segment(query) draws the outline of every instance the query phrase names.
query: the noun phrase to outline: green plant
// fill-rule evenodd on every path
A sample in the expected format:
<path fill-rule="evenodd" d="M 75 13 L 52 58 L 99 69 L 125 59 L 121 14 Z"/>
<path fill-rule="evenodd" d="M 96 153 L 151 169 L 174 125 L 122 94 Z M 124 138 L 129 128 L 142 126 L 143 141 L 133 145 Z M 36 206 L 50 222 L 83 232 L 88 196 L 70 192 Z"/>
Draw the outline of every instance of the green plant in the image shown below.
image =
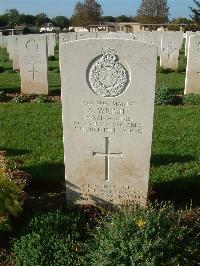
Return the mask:
<path fill-rule="evenodd" d="M 36 98 L 32 100 L 32 102 L 37 103 L 45 103 L 47 101 L 46 97 L 42 95 L 39 95 L 35 97 Z"/>
<path fill-rule="evenodd" d="M 26 180 L 20 178 L 21 172 L 16 169 L 13 171 L 7 167 L 7 163 L 5 159 L 5 155 L 2 151 L 0 154 L 0 231 L 4 231 L 9 230 L 11 229 L 9 219 L 10 215 L 15 216 L 17 216 L 18 213 L 22 211 L 22 207 L 24 199 L 24 192 L 23 190 L 26 184 Z"/>
<path fill-rule="evenodd" d="M 107 216 L 107 219 L 103 219 L 100 227 L 94 229 L 93 236 L 86 244 L 88 253 L 85 257 L 85 261 L 87 265 L 188 265 L 197 265 L 200 258 L 199 252 L 200 244 L 200 221 L 194 222 L 189 225 L 181 221 L 181 212 L 176 213 L 173 207 L 164 203 L 161 207 L 155 208 L 150 205 L 148 208 L 135 208 L 127 210 L 124 210 L 116 214 L 111 214 Z"/>
<path fill-rule="evenodd" d="M 161 87 L 156 90 L 155 97 L 155 104 L 158 105 L 174 104 L 176 99 L 176 98 L 172 90 L 172 89 L 169 88 L 165 86 L 163 86 Z"/>
<path fill-rule="evenodd" d="M 163 74 L 173 73 L 174 71 L 174 69 L 168 68 L 159 67 L 158 70 L 159 73 L 165 73 Z"/>
<path fill-rule="evenodd" d="M 4 69 L 2 65 L 0 65 L 0 73 L 3 73 L 4 71 Z"/>
<path fill-rule="evenodd" d="M 23 96 L 22 95 L 18 95 L 16 96 L 13 98 L 12 98 L 11 102 L 14 103 L 22 103 L 23 101 Z"/>
<path fill-rule="evenodd" d="M 6 93 L 4 91 L 0 91 L 0 102 L 2 102 L 6 100 Z"/>
<path fill-rule="evenodd" d="M 27 227 L 23 229 L 20 237 L 14 243 L 13 248 L 15 260 L 17 265 L 53 265 L 57 266 L 66 265 L 77 265 L 76 262 L 81 252 L 81 246 L 80 229 L 78 227 L 80 216 L 75 213 L 69 212 L 64 212 L 59 210 L 57 211 L 52 211 L 45 214 L 35 215 L 30 221 Z"/>
<path fill-rule="evenodd" d="M 200 94 L 186 94 L 188 95 L 184 95 L 183 98 L 183 103 L 184 105 L 188 104 L 195 105 L 200 105 Z"/>
<path fill-rule="evenodd" d="M 48 60 L 51 61 L 55 61 L 55 59 L 56 61 L 55 56 L 52 56 L 52 55 L 48 57 Z"/>

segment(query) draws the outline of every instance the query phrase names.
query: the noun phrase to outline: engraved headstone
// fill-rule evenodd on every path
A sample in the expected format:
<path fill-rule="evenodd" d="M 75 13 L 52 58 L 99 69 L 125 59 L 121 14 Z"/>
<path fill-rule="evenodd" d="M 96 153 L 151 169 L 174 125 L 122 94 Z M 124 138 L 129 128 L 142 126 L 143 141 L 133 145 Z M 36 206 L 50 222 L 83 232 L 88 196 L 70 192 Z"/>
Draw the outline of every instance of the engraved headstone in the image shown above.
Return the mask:
<path fill-rule="evenodd" d="M 175 32 L 165 32 L 162 34 L 161 41 L 161 47 L 160 62 L 160 66 L 164 68 L 169 68 L 174 69 L 174 70 L 178 68 L 178 63 L 180 44 L 180 34 L 178 34 Z"/>
<path fill-rule="evenodd" d="M 18 70 L 20 69 L 19 62 L 19 42 L 18 42 L 20 37 L 22 37 L 17 35 L 13 37 L 12 44 L 12 48 L 13 50 L 12 54 L 13 66 L 13 70 Z"/>
<path fill-rule="evenodd" d="M 47 36 L 47 42 L 48 52 L 48 56 L 54 56 L 54 52 L 56 44 L 56 34 L 54 33 L 48 33 L 44 34 Z"/>
<path fill-rule="evenodd" d="M 196 33 L 191 31 L 187 31 L 186 33 L 185 48 L 185 54 L 186 58 L 188 54 L 188 50 L 189 38 L 191 36 L 196 35 Z"/>
<path fill-rule="evenodd" d="M 48 95 L 48 79 L 47 72 L 48 74 L 47 55 L 47 40 L 45 35 L 25 35 L 20 38 L 19 42 L 20 58 L 20 65 L 21 87 L 21 92 L 25 94 L 41 94 Z"/>
<path fill-rule="evenodd" d="M 3 48 L 7 48 L 7 40 L 6 36 L 0 36 L 0 47 Z"/>
<path fill-rule="evenodd" d="M 197 36 L 193 36 L 189 37 L 188 54 L 187 63 L 186 74 L 185 89 L 184 94 L 195 93 L 196 93 L 200 94 L 200 35 L 195 35 Z"/>
<path fill-rule="evenodd" d="M 62 111 L 64 138 L 65 170 L 67 203 L 69 207 L 75 204 L 93 204 L 99 206 L 103 205 L 108 207 L 120 205 L 125 203 L 129 204 L 134 202 L 145 205 L 147 196 L 151 150 L 154 107 L 154 100 L 156 73 L 157 52 L 155 46 L 131 40 L 113 39 L 89 39 L 61 44 L 61 63 Z"/>
<path fill-rule="evenodd" d="M 16 37 L 14 35 L 10 35 L 8 36 L 7 37 L 7 51 L 9 55 L 9 59 L 12 60 L 13 60 L 14 46 L 14 41 Z"/>

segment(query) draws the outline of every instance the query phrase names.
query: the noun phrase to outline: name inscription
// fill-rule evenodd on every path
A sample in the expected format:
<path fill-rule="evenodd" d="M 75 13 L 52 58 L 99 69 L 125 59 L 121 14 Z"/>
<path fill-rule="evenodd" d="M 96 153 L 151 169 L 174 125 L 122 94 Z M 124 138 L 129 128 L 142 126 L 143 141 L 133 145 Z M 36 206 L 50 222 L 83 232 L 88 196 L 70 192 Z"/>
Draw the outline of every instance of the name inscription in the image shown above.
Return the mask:
<path fill-rule="evenodd" d="M 111 102 L 98 100 L 99 101 L 95 101 L 83 100 L 81 104 L 82 106 L 82 115 L 80 120 L 74 120 L 73 125 L 73 130 L 77 132 L 87 133 L 90 132 L 113 133 L 137 134 L 143 134 L 143 127 L 142 123 L 135 118 L 133 116 L 135 106 L 135 102 L 131 101 L 130 102 L 112 101 Z"/>

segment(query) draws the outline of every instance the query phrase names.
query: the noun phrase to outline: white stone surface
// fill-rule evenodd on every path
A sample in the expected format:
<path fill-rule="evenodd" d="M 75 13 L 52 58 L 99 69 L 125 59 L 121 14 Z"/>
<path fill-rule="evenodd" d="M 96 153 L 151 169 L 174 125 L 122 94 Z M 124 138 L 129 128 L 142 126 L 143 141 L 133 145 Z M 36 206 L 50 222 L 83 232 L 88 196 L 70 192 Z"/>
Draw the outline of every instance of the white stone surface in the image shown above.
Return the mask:
<path fill-rule="evenodd" d="M 184 94 L 195 93 L 196 93 L 200 94 L 200 35 L 195 35 L 197 36 L 190 36 L 189 39 L 188 52 L 187 65 L 186 74 L 185 89 Z"/>
<path fill-rule="evenodd" d="M 169 68 L 174 69 L 174 70 L 178 68 L 178 63 L 180 44 L 180 35 L 175 32 L 165 32 L 162 34 L 161 41 L 161 47 L 160 62 L 160 66 L 164 68 Z"/>
<path fill-rule="evenodd" d="M 3 48 L 7 48 L 7 40 L 6 36 L 2 36 L 4 35 L 0 36 L 0 47 Z"/>
<path fill-rule="evenodd" d="M 75 204 L 91 204 L 109 206 L 135 202 L 145 205 L 147 196 L 151 150 L 153 122 L 157 55 L 156 47 L 131 40 L 113 39 L 89 39 L 61 44 L 60 56 L 61 62 L 62 112 L 64 136 L 65 169 L 67 202 L 68 206 Z"/>
<path fill-rule="evenodd" d="M 188 54 L 188 50 L 189 38 L 191 36 L 196 35 L 196 33 L 191 31 L 187 31 L 186 33 L 185 48 L 185 54 L 186 58 Z"/>
<path fill-rule="evenodd" d="M 12 45 L 11 43 L 12 47 L 12 54 L 13 66 L 13 70 L 18 70 L 20 69 L 19 62 L 19 53 L 18 40 L 19 40 L 21 36 L 17 35 L 14 35 L 13 39 L 12 37 Z"/>
<path fill-rule="evenodd" d="M 14 44 L 15 36 L 14 35 L 11 35 L 7 36 L 7 51 L 9 55 L 9 59 L 12 60 L 13 60 L 13 55 L 14 51 L 13 47 L 14 49 Z"/>
<path fill-rule="evenodd" d="M 48 56 L 54 56 L 54 54 L 56 43 L 56 34 L 54 33 L 45 33 L 45 34 L 47 37 L 47 42 L 48 52 Z"/>
<path fill-rule="evenodd" d="M 21 87 L 21 92 L 25 94 L 41 94 L 48 95 L 48 68 L 47 45 L 47 40 L 46 35 L 38 35 L 34 34 L 32 35 L 25 35 L 20 37 L 19 44 L 20 65 Z"/>

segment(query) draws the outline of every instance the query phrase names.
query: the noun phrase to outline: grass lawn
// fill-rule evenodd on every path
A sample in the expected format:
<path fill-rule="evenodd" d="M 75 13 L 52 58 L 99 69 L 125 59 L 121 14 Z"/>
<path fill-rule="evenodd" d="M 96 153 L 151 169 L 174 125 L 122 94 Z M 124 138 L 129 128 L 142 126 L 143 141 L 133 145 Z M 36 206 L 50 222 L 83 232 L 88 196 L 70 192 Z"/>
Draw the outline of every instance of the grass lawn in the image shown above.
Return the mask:
<path fill-rule="evenodd" d="M 24 103 L 17 104 L 9 103 L 0 103 L 0 123 L 1 127 L 0 136 L 0 149 L 8 150 L 9 158 L 20 158 L 23 162 L 22 167 L 32 175 L 33 179 L 33 189 L 44 191 L 59 190 L 64 187 L 63 147 L 62 140 L 61 103 L 48 103 L 44 104 Z M 161 200 L 167 199 L 176 201 L 183 204 L 193 199 L 194 203 L 198 203 L 198 191 L 200 187 L 199 175 L 200 171 L 199 160 L 200 162 L 200 142 L 198 134 L 200 130 L 200 107 L 196 106 L 157 106 L 155 110 L 155 116 L 153 138 L 150 178 L 150 183 L 152 184 L 155 197 Z M 5 49 L 0 49 L 0 64 L 5 70 L 0 76 L 0 90 L 4 90 L 7 92 L 20 92 L 20 82 L 19 73 L 12 72 L 12 66 Z M 174 90 L 178 93 L 183 93 L 185 78 L 185 73 L 179 71 L 172 73 L 161 73 L 158 67 L 157 80 L 157 87 L 166 86 Z M 51 94 L 60 94 L 60 76 L 58 64 L 58 45 L 55 51 L 55 60 L 49 60 L 49 81 Z M 183 52 L 181 52 L 179 60 L 179 70 L 184 70 L 186 62 Z"/>
<path fill-rule="evenodd" d="M 11 222 L 13 229 L 11 235 L 0 231 L 0 265 L 60 265 L 132 265 L 134 261 L 138 265 L 196 265 L 199 260 L 199 239 L 200 233 L 199 209 L 193 208 L 200 205 L 199 193 L 200 189 L 200 105 L 177 105 L 155 106 L 155 112 L 150 175 L 150 181 L 149 200 L 172 201 L 176 207 L 184 207 L 192 202 L 192 210 L 180 211 L 182 216 L 177 216 L 179 210 L 171 210 L 161 205 L 160 209 L 147 208 L 114 215 L 107 214 L 101 217 L 100 213 L 95 209 L 85 209 L 78 212 L 64 211 L 55 211 L 56 208 L 62 208 L 65 203 L 64 158 L 63 145 L 63 137 L 61 117 L 61 102 L 51 103 L 10 103 L 0 102 L 0 150 L 7 150 L 8 159 L 17 160 L 21 169 L 29 173 L 33 179 L 28 190 L 28 199 L 23 206 L 24 212 L 20 214 L 18 219 L 14 218 Z M 0 74 L 0 91 L 15 93 L 20 93 L 20 82 L 19 73 L 12 71 L 12 67 L 5 49 L 0 49 L 0 63 L 5 71 Z M 157 88 L 165 86 L 178 93 L 183 94 L 185 78 L 185 58 L 181 52 L 179 63 L 179 71 L 172 73 L 162 73 L 158 67 L 157 76 Z M 50 94 L 60 95 L 60 77 L 58 63 L 58 49 L 56 49 L 55 60 L 49 60 L 49 74 Z M 54 209 L 49 213 L 45 212 L 50 209 Z M 40 216 L 37 211 L 44 213 Z"/>

